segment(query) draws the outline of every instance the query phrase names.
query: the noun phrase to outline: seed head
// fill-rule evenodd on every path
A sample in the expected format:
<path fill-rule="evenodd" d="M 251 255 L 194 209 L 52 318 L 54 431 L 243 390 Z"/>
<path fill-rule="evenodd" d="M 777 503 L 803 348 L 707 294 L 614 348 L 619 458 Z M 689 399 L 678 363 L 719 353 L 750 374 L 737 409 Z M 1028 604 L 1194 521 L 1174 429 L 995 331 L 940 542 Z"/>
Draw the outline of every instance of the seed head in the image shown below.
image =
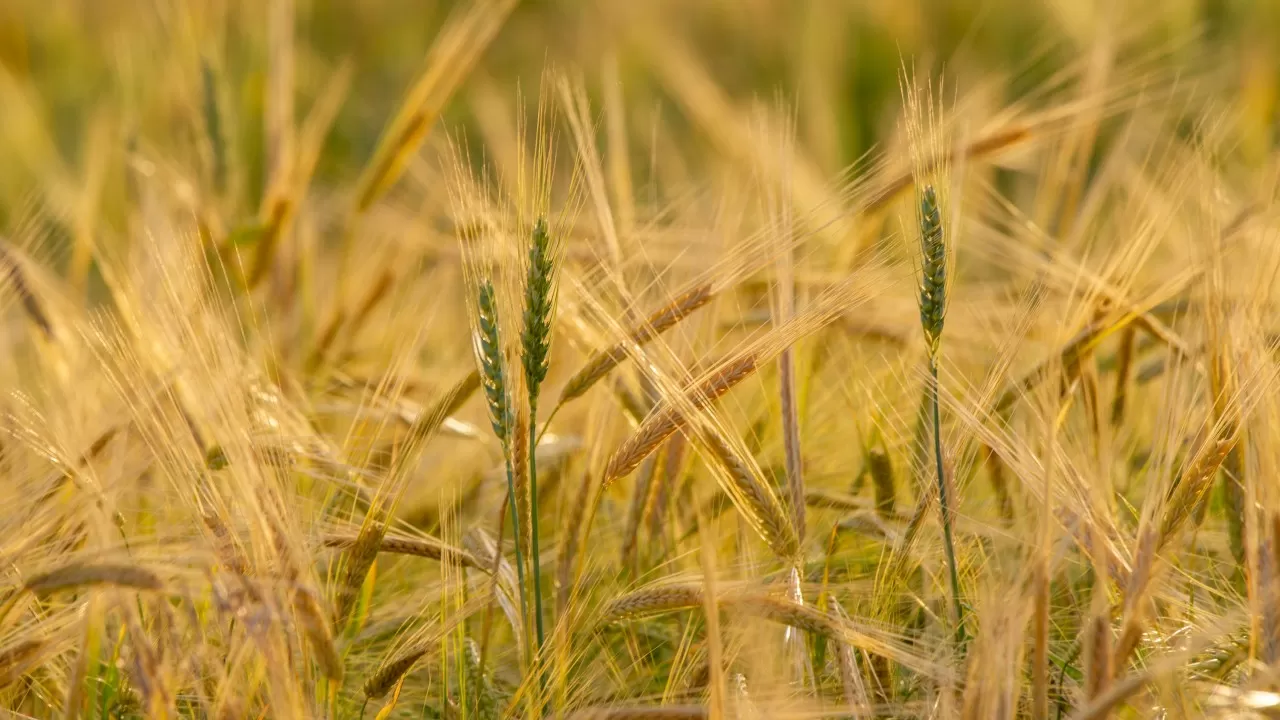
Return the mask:
<path fill-rule="evenodd" d="M 510 416 L 503 365 L 503 353 L 501 343 L 495 291 L 491 281 L 485 280 L 480 286 L 478 296 L 478 317 L 479 331 L 476 338 L 481 366 L 482 382 L 493 429 L 500 442 L 506 447 L 509 438 Z"/>
<path fill-rule="evenodd" d="M 522 358 L 530 396 L 536 402 L 537 392 L 548 371 L 551 325 L 555 294 L 554 269 L 555 261 L 552 243 L 545 220 L 540 218 L 534 227 L 529 251 L 525 289 L 525 302 L 522 338 Z"/>
<path fill-rule="evenodd" d="M 920 287 L 919 309 L 922 326 L 931 357 L 937 355 L 946 314 L 946 247 L 940 211 L 935 190 L 928 184 L 923 189 L 919 211 L 919 221 L 921 234 L 922 276 Z"/>

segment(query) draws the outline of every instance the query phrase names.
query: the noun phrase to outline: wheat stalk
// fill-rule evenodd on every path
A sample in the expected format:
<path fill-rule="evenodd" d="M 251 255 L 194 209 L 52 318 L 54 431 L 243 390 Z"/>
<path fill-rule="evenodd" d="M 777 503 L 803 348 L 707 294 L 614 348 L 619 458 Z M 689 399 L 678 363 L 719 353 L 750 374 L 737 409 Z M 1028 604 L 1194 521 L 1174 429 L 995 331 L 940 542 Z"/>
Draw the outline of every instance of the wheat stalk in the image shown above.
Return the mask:
<path fill-rule="evenodd" d="M 933 421 L 934 452 L 939 493 L 939 504 L 944 534 L 944 545 L 948 566 L 958 642 L 963 642 L 965 634 L 958 570 L 952 534 L 952 506 L 943 465 L 938 368 L 938 360 L 947 307 L 947 250 L 937 193 L 931 185 L 926 185 L 922 190 L 919 208 L 920 246 L 922 258 L 922 281 L 919 288 L 919 311 L 921 324 L 927 345 Z"/>

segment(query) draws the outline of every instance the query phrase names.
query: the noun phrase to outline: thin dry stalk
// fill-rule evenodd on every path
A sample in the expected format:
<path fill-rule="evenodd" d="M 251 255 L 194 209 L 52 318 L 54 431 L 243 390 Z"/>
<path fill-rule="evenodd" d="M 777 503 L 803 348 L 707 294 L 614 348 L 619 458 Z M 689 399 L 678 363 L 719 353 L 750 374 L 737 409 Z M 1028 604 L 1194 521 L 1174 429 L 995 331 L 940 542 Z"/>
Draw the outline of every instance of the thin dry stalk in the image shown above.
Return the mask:
<path fill-rule="evenodd" d="M 628 511 L 621 554 L 623 568 L 634 568 L 639 531 L 645 509 L 649 501 L 661 452 L 652 455 L 643 462 L 637 476 L 631 504 Z"/>
<path fill-rule="evenodd" d="M 637 430 L 622 444 L 610 459 L 604 472 L 603 485 L 606 489 L 613 481 L 631 472 L 665 440 L 688 424 L 689 419 L 669 402 L 664 402 L 652 411 Z M 707 379 L 688 393 L 686 399 L 695 411 L 703 409 L 756 371 L 756 359 L 752 353 L 735 360 L 725 362 Z"/>
<path fill-rule="evenodd" d="M 514 0 L 477 0 L 466 12 L 456 16 L 441 30 L 430 51 L 425 72 L 409 90 L 398 112 L 385 129 L 372 159 L 359 181 L 355 207 L 356 214 L 363 214 L 397 181 L 412 156 L 416 153 L 448 99 L 467 76 L 498 32 L 515 4 Z"/>
<path fill-rule="evenodd" d="M 109 563 L 93 564 L 75 563 L 32 577 L 24 585 L 26 590 L 37 595 L 44 595 L 58 591 L 88 586 L 106 585 L 148 591 L 159 591 L 163 589 L 163 583 L 156 573 L 140 566 Z"/>
<path fill-rule="evenodd" d="M 558 403 L 563 404 L 584 394 L 594 385 L 627 357 L 627 348 L 642 346 L 673 327 L 690 314 L 710 302 L 714 296 L 712 285 L 708 283 L 693 288 L 677 296 L 647 318 L 629 330 L 626 340 L 592 355 L 578 372 L 573 375 L 562 390 Z"/>
<path fill-rule="evenodd" d="M 607 603 L 600 613 L 599 625 L 634 620 L 678 610 L 696 608 L 703 604 L 704 591 L 699 585 L 671 585 L 647 588 L 630 593 Z"/>
<path fill-rule="evenodd" d="M 562 533 L 562 538 L 557 562 L 558 574 L 557 607 L 561 616 L 567 610 L 576 568 L 577 556 L 582 537 L 582 528 L 591 496 L 592 476 L 590 472 L 583 472 L 581 481 Z"/>
<path fill-rule="evenodd" d="M 1049 715 L 1049 639 L 1050 582 L 1047 559 L 1039 552 L 1033 580 L 1034 587 L 1032 669 L 1032 717 L 1036 720 L 1047 720 Z"/>

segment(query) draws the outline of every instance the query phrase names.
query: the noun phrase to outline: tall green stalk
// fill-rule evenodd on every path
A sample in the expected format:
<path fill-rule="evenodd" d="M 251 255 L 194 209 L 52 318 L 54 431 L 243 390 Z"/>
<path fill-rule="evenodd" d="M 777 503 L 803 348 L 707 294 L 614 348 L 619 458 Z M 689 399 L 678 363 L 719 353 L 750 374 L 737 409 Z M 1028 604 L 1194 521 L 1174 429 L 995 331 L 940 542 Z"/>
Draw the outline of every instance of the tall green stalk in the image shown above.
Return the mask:
<path fill-rule="evenodd" d="M 540 652 L 544 644 L 538 517 L 537 448 L 537 408 L 540 387 L 548 372 L 552 317 L 556 296 L 554 247 L 544 219 L 539 219 L 533 228 L 526 270 L 524 324 L 522 335 L 522 357 L 525 373 L 530 407 L 529 438 L 531 554 L 537 646 Z"/>
<path fill-rule="evenodd" d="M 945 238 L 937 196 L 934 187 L 927 185 L 923 188 L 919 210 L 919 223 L 921 232 L 922 272 L 919 302 L 920 317 L 929 352 L 930 388 L 933 422 L 934 452 L 940 504 L 940 514 L 944 535 L 944 546 L 947 562 L 956 622 L 956 640 L 962 644 L 965 638 L 963 613 L 957 564 L 954 547 L 950 504 L 943 460 L 940 413 L 940 385 L 938 377 L 938 359 L 946 312 L 946 275 L 947 255 Z"/>

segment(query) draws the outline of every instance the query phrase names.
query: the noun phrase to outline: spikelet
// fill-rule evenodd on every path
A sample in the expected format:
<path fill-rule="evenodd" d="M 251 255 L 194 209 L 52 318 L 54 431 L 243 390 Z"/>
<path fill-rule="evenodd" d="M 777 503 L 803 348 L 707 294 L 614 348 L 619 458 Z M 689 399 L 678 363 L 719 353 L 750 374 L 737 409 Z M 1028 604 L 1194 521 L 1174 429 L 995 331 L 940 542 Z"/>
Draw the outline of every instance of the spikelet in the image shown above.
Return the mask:
<path fill-rule="evenodd" d="M 593 354 L 579 371 L 568 380 L 561 393 L 558 403 L 563 404 L 584 394 L 595 384 L 626 358 L 627 346 L 642 346 L 671 328 L 698 309 L 710 302 L 714 298 L 712 284 L 701 284 L 673 298 L 665 305 L 629 330 L 626 341 L 618 343 L 605 350 Z"/>
<path fill-rule="evenodd" d="M 435 538 L 417 538 L 400 536 L 384 535 L 381 540 L 377 551 L 454 562 L 487 573 L 492 569 L 470 552 L 450 545 Z M 359 535 L 351 533 L 330 533 L 323 537 L 322 543 L 325 547 L 337 549 L 347 549 L 352 547 L 359 541 Z"/>
<path fill-rule="evenodd" d="M 81 587 L 106 585 L 139 590 L 158 591 L 163 588 L 163 581 L 152 571 L 139 566 L 108 563 L 92 564 L 73 563 L 28 579 L 24 586 L 27 591 L 39 595 L 43 595 L 58 591 Z"/>
<path fill-rule="evenodd" d="M 641 589 L 615 599 L 606 604 L 600 613 L 599 625 L 628 620 L 633 620 L 677 610 L 700 607 L 703 602 L 703 590 L 701 586 L 689 585 L 668 585 Z"/>
<path fill-rule="evenodd" d="M 3 272 L 3 276 L 12 286 L 29 318 L 37 326 L 47 339 L 53 339 L 54 335 L 53 327 L 48 316 L 40 302 L 32 291 L 19 264 L 6 247 L 8 241 L 0 236 L 0 268 Z"/>
<path fill-rule="evenodd" d="M 367 679 L 362 688 L 363 693 L 367 699 L 379 699 L 385 696 L 412 668 L 419 660 L 427 654 L 428 648 L 424 645 L 420 645 L 403 652 L 379 667 L 377 671 Z"/>
<path fill-rule="evenodd" d="M 931 359 L 938 355 L 945 319 L 947 300 L 947 252 L 937 195 L 932 185 L 926 185 L 921 192 L 919 215 L 921 262 L 922 279 L 919 288 L 919 312 L 922 327 Z"/>
<path fill-rule="evenodd" d="M 770 488 L 734 448 L 726 442 L 720 433 L 712 430 L 699 433 L 699 439 L 707 446 L 713 457 L 725 472 L 727 483 L 725 489 L 741 514 L 761 536 L 779 559 L 790 561 L 797 557 L 800 549 L 799 539 L 793 523 Z"/>
<path fill-rule="evenodd" d="M 381 546 L 386 529 L 386 525 L 370 516 L 350 544 L 343 560 L 345 568 L 341 583 L 338 587 L 334 616 L 336 625 L 341 626 L 345 624 L 349 617 L 361 588 L 364 584 Z"/>
<path fill-rule="evenodd" d="M 463 655 L 466 664 L 467 680 L 468 687 L 474 688 L 475 713 L 482 720 L 487 720 L 498 717 L 498 702 L 493 685 L 483 668 L 478 645 L 471 637 L 464 638 Z"/>
<path fill-rule="evenodd" d="M 895 517 L 896 487 L 892 463 L 888 454 L 880 448 L 870 450 L 867 456 L 867 463 L 874 490 L 876 512 L 885 520 Z"/>
<path fill-rule="evenodd" d="M 669 403 L 664 402 L 657 407 L 614 453 L 605 469 L 603 482 L 606 489 L 612 481 L 631 472 L 665 440 L 687 424 L 688 420 L 680 411 Z M 755 355 L 749 354 L 740 358 L 722 363 L 715 373 L 690 391 L 687 398 L 695 410 L 701 410 L 755 372 L 756 366 Z"/>
<path fill-rule="evenodd" d="M 17 680 L 28 670 L 37 665 L 36 661 L 48 644 L 45 640 L 37 639 L 28 639 L 0 650 L 0 690 Z"/>
<path fill-rule="evenodd" d="M 475 338 L 476 351 L 480 366 L 480 375 L 492 426 L 495 434 L 505 450 L 509 452 L 511 437 L 510 428 L 512 421 L 504 367 L 505 353 L 501 342 L 495 290 L 492 282 L 484 280 L 478 289 L 478 328 Z"/>
<path fill-rule="evenodd" d="M 313 593 L 300 587 L 294 594 L 294 609 L 304 634 L 307 638 L 316 657 L 317 663 L 330 680 L 340 684 L 343 675 L 343 662 L 335 646 L 330 626 L 321 609 L 319 601 Z"/>
<path fill-rule="evenodd" d="M 538 391 L 548 372 L 551 336 L 551 328 L 557 292 L 556 276 L 557 244 L 552 240 L 545 219 L 539 218 L 533 229 L 526 268 L 525 299 L 521 340 L 522 344 L 522 359 L 527 387 L 531 403 L 536 409 Z"/>

